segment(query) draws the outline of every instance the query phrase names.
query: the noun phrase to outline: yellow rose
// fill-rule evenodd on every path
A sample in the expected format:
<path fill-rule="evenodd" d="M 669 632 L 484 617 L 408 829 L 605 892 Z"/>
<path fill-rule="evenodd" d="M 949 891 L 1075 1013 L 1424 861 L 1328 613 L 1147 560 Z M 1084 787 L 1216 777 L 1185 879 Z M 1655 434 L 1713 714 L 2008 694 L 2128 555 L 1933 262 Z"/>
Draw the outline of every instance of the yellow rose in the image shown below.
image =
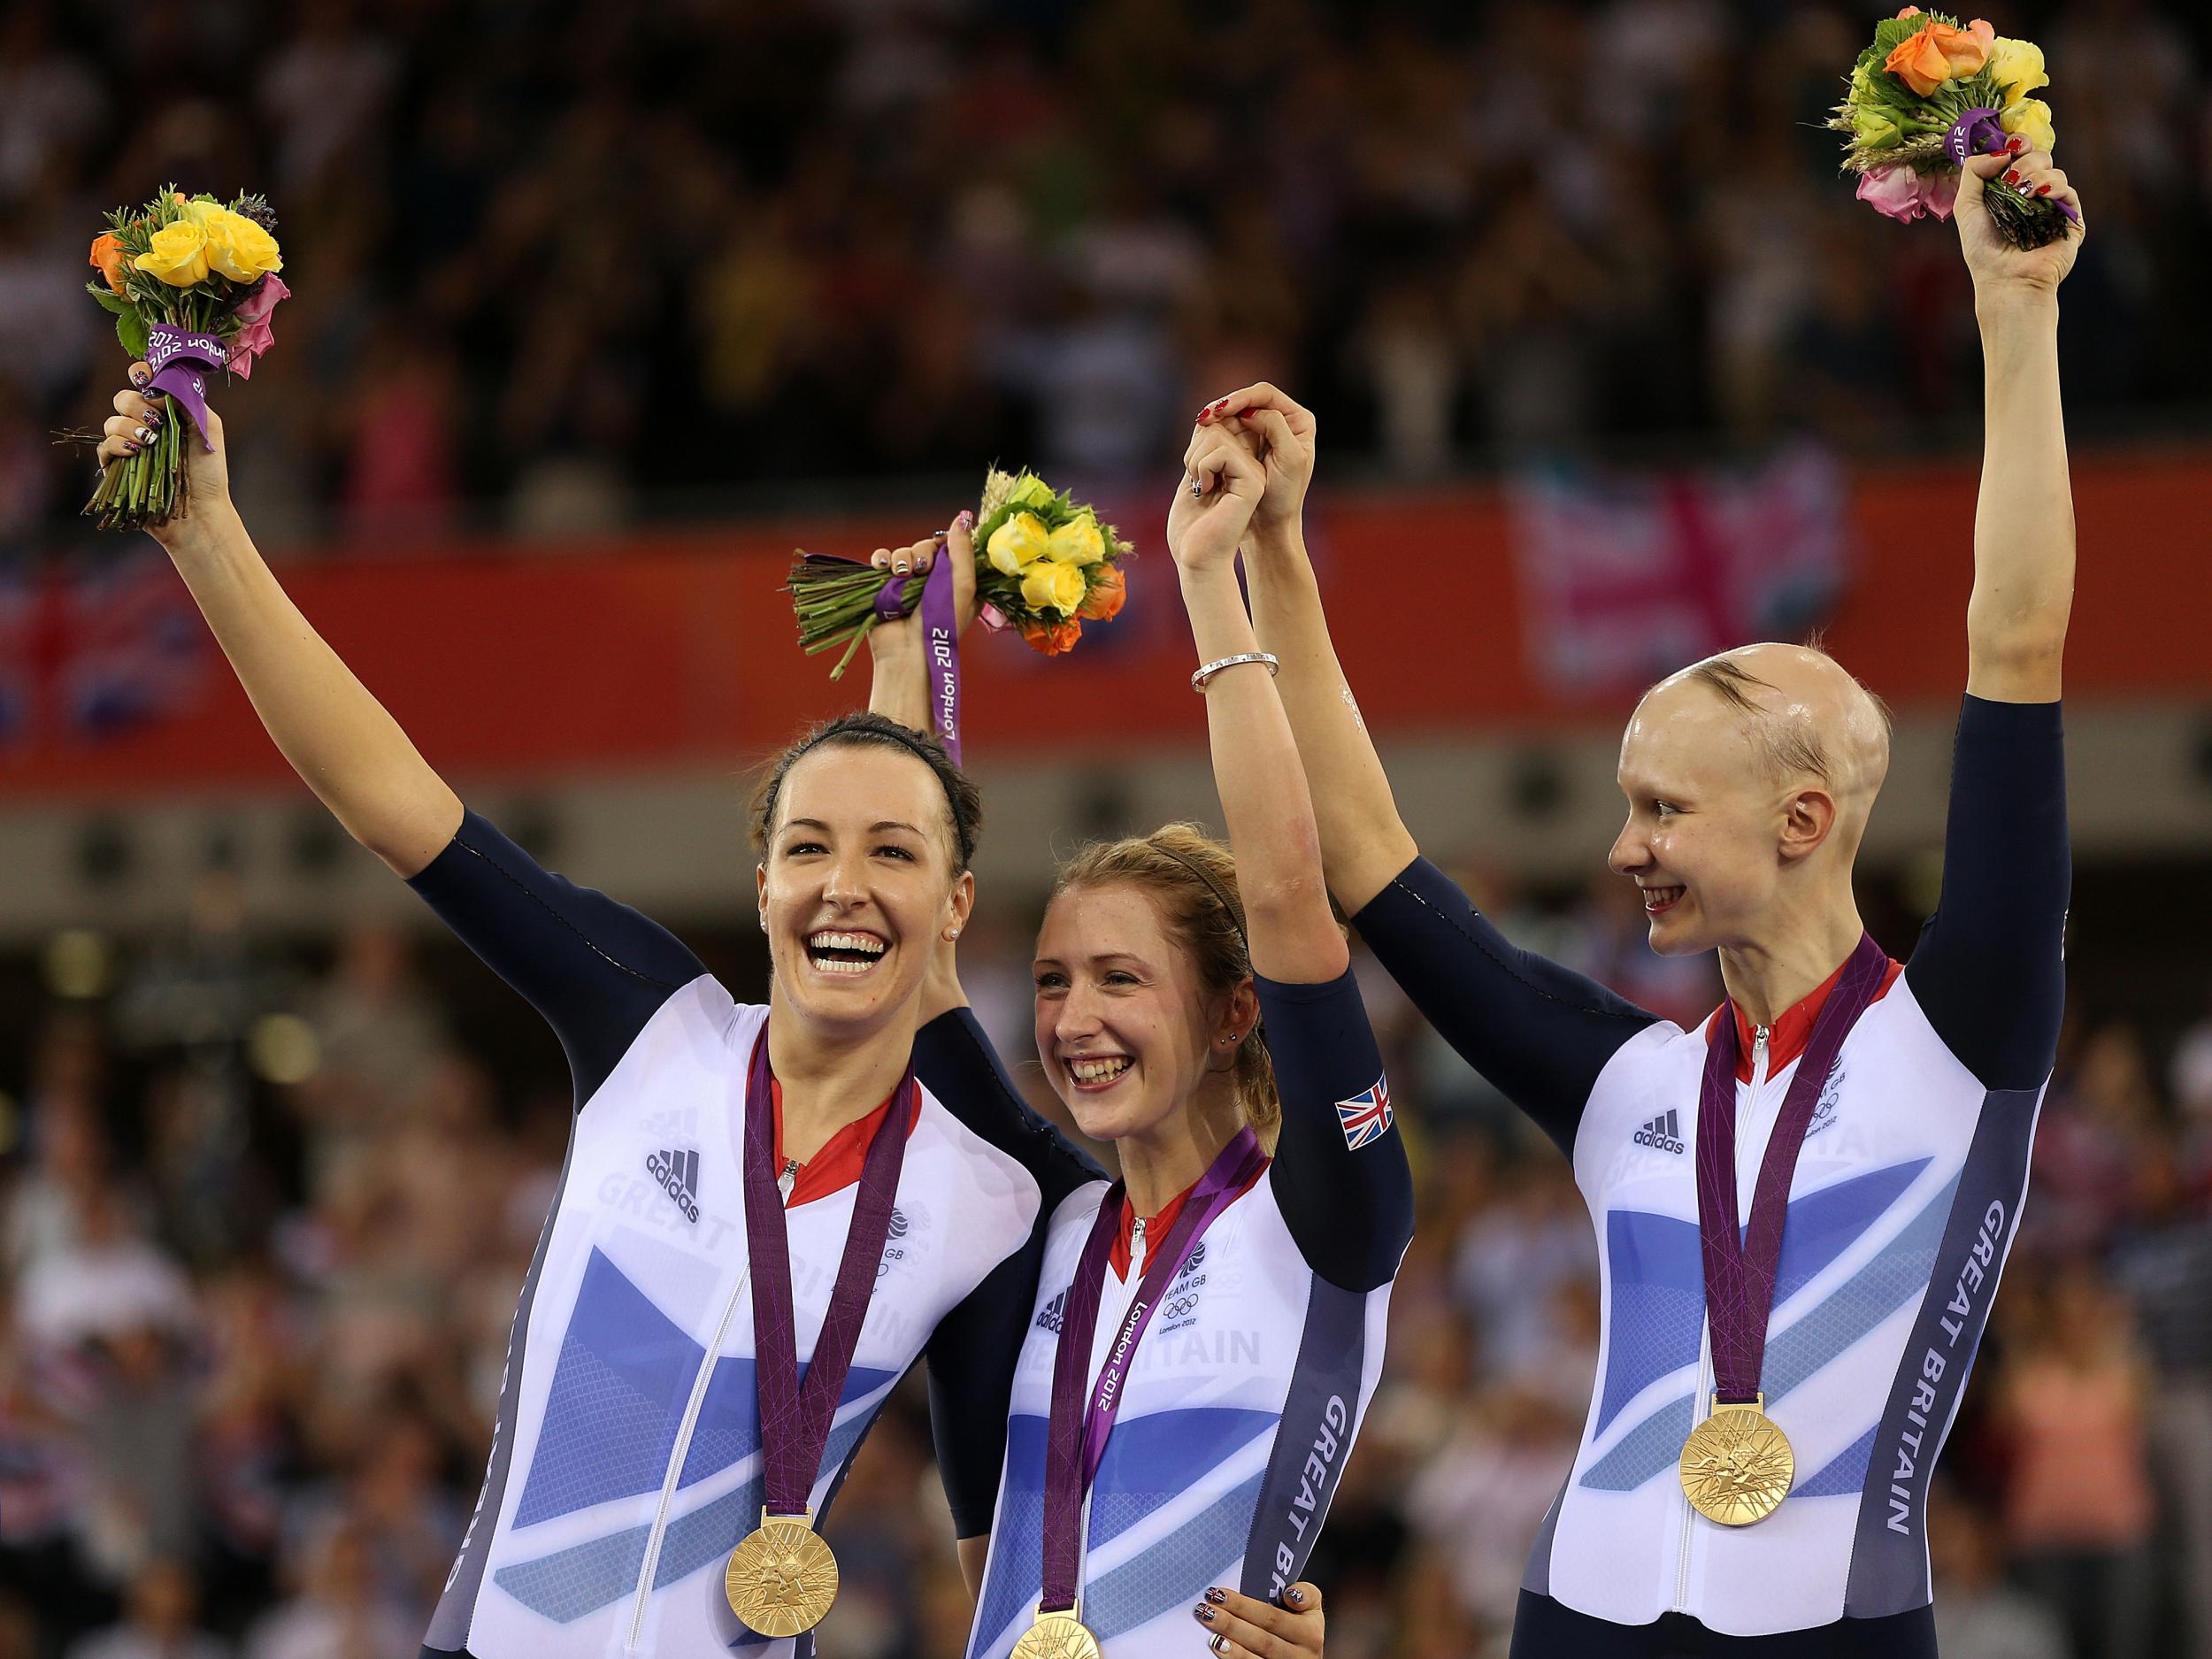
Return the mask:
<path fill-rule="evenodd" d="M 1045 556 L 1049 540 L 1043 523 L 1033 513 L 1018 512 L 1009 518 L 993 533 L 987 545 L 987 554 L 993 566 L 1009 577 L 1018 576 Z"/>
<path fill-rule="evenodd" d="M 2007 105 L 2016 104 L 2030 92 L 2050 84 L 2041 49 L 2033 42 L 1999 37 L 1993 42 L 1989 67 L 1994 80 L 2005 90 Z"/>
<path fill-rule="evenodd" d="M 190 198 L 180 192 L 173 194 L 173 199 L 183 220 L 198 225 L 204 232 L 214 222 L 228 211 L 221 204 L 211 200 Z"/>
<path fill-rule="evenodd" d="M 2005 131 L 2026 136 L 2033 148 L 2047 153 L 2055 150 L 2055 139 L 2050 107 L 2042 99 L 2023 98 L 2006 108 L 2000 117 Z"/>
<path fill-rule="evenodd" d="M 205 227 L 209 265 L 216 273 L 236 282 L 250 284 L 270 271 L 280 270 L 282 264 L 277 242 L 261 225 L 225 209 Z"/>
<path fill-rule="evenodd" d="M 1854 131 L 1860 143 L 1869 150 L 1886 149 L 1898 142 L 1902 134 L 1895 122 L 1885 111 L 1871 104 L 1856 107 L 1852 115 Z"/>
<path fill-rule="evenodd" d="M 1023 578 L 1021 590 L 1024 600 L 1034 609 L 1056 608 L 1064 617 L 1071 616 L 1087 596 L 1087 583 L 1080 566 L 1048 559 L 1035 564 Z"/>
<path fill-rule="evenodd" d="M 185 219 L 152 233 L 148 251 L 133 260 L 136 268 L 171 286 L 186 288 L 205 279 L 209 273 L 205 233 L 199 225 Z"/>
<path fill-rule="evenodd" d="M 1105 553 L 1104 540 L 1094 515 L 1087 511 L 1079 518 L 1053 530 L 1049 534 L 1047 550 L 1048 557 L 1056 561 L 1078 567 L 1085 567 L 1102 562 Z"/>
<path fill-rule="evenodd" d="M 1008 497 L 1009 503 L 1017 507 L 1041 507 L 1053 500 L 1055 492 L 1039 477 L 1025 472 L 1020 478 Z"/>

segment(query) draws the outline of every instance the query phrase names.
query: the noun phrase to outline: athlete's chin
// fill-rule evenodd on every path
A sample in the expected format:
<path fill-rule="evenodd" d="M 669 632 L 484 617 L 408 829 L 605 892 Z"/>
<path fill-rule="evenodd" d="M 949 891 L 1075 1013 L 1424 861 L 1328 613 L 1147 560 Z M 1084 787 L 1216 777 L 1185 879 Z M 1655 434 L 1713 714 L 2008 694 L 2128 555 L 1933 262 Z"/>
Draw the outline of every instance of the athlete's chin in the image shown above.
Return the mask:
<path fill-rule="evenodd" d="M 1665 910 L 1647 914 L 1647 941 L 1654 953 L 1665 958 L 1700 955 L 1714 948 L 1693 914 L 1685 914 L 1686 902 L 1678 900 Z"/>

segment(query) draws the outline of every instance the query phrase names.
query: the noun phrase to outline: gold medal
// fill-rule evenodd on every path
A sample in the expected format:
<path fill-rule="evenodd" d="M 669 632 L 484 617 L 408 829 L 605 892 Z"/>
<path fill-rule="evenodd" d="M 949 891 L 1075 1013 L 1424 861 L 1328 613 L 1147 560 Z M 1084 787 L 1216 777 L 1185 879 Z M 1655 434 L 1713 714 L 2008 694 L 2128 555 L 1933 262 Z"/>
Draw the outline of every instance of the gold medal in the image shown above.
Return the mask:
<path fill-rule="evenodd" d="M 1711 1415 L 1694 1429 L 1682 1451 L 1678 1471 L 1687 1502 L 1702 1516 L 1724 1525 L 1745 1525 L 1764 1519 L 1778 1508 L 1791 1489 L 1794 1471 L 1793 1452 L 1783 1432 L 1764 1412 L 1763 1394 L 1751 1402 L 1723 1403 L 1715 1396 Z"/>
<path fill-rule="evenodd" d="M 748 1629 L 770 1638 L 788 1638 L 818 1624 L 833 1606 L 839 1586 L 839 1571 L 833 1553 L 811 1526 L 812 1514 L 771 1517 L 764 1508 L 761 1525 L 733 1549 L 726 1571 L 726 1595 L 733 1612 Z"/>
<path fill-rule="evenodd" d="M 1079 1621 L 1079 1603 L 1060 1612 L 1040 1611 L 1031 1627 L 1018 1640 L 1009 1659 L 1102 1659 L 1102 1651 L 1096 1638 Z"/>

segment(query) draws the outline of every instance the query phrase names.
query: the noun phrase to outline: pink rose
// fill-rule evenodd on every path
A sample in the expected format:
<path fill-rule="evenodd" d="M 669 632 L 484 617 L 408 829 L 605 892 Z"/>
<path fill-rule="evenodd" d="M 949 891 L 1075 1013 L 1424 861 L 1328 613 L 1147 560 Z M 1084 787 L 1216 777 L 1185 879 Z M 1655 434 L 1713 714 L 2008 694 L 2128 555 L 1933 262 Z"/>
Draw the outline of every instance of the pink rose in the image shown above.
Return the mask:
<path fill-rule="evenodd" d="M 1909 166 L 1895 165 L 1876 169 L 1862 173 L 1856 190 L 1857 198 L 1875 207 L 1878 211 L 1901 222 L 1911 222 L 1924 215 L 1929 208 L 1921 188 L 1919 177 Z"/>
<path fill-rule="evenodd" d="M 273 344 L 273 334 L 268 319 L 279 303 L 291 296 L 289 288 L 276 273 L 266 273 L 238 304 L 234 314 L 242 325 L 231 342 L 228 368 L 239 380 L 250 379 L 253 362 Z"/>
<path fill-rule="evenodd" d="M 1959 176 L 1952 172 L 1939 174 L 1919 175 L 1921 198 L 1928 211 L 1939 220 L 1947 220 L 1951 218 L 1959 187 Z"/>

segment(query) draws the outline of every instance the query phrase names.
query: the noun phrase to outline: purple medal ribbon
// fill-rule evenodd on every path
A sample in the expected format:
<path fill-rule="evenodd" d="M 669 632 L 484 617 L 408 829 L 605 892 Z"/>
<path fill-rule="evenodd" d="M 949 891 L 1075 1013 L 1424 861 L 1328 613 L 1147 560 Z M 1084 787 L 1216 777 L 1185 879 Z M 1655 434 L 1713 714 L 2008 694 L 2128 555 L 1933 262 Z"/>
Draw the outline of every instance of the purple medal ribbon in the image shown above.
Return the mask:
<path fill-rule="evenodd" d="M 1696 1176 L 1704 1279 L 1717 1395 L 1722 1403 L 1750 1403 L 1758 1397 L 1777 1268 L 1793 1170 L 1824 1084 L 1841 1044 L 1882 987 L 1889 961 L 1870 935 L 1863 934 L 1817 1018 L 1770 1138 L 1758 1174 L 1748 1226 L 1739 1233 L 1734 1081 L 1740 1045 L 1733 1002 L 1724 1005 L 1703 1071 L 1698 1121 Z"/>
<path fill-rule="evenodd" d="M 838 1272 L 803 1386 L 798 1377 L 792 1286 L 784 1205 L 773 1164 L 774 1129 L 767 1035 L 764 1025 L 754 1048 L 747 1081 L 743 1176 L 766 1511 L 772 1516 L 804 1516 L 864 1318 L 886 1240 L 907 1141 L 915 1081 L 910 1062 L 865 1156 Z"/>
<path fill-rule="evenodd" d="M 1085 1383 L 1109 1258 L 1118 1231 L 1125 1187 L 1118 1180 L 1105 1195 L 1073 1271 L 1056 1352 L 1045 1471 L 1041 1612 L 1064 1612 L 1075 1606 L 1079 1589 L 1081 1502 L 1094 1480 L 1123 1398 L 1127 1375 L 1141 1338 L 1161 1299 L 1207 1226 L 1256 1176 L 1267 1159 L 1248 1126 L 1230 1141 L 1191 1190 L 1173 1226 L 1156 1251 L 1084 1405 Z"/>
<path fill-rule="evenodd" d="M 185 409 L 201 433 L 204 449 L 212 454 L 213 446 L 205 435 L 207 424 L 206 386 L 202 371 L 220 370 L 227 365 L 227 349 L 215 335 L 190 333 L 165 325 L 155 325 L 149 330 L 148 365 L 153 373 L 146 390 L 164 392 Z"/>
<path fill-rule="evenodd" d="M 2008 138 L 1997 110 L 1979 106 L 1965 111 L 1946 134 L 1943 145 L 1945 154 L 1954 165 L 1961 167 L 1970 155 L 2000 153 L 2007 149 Z M 2068 203 L 2057 202 L 2052 204 L 2075 225 L 2080 222 L 2078 211 Z"/>

